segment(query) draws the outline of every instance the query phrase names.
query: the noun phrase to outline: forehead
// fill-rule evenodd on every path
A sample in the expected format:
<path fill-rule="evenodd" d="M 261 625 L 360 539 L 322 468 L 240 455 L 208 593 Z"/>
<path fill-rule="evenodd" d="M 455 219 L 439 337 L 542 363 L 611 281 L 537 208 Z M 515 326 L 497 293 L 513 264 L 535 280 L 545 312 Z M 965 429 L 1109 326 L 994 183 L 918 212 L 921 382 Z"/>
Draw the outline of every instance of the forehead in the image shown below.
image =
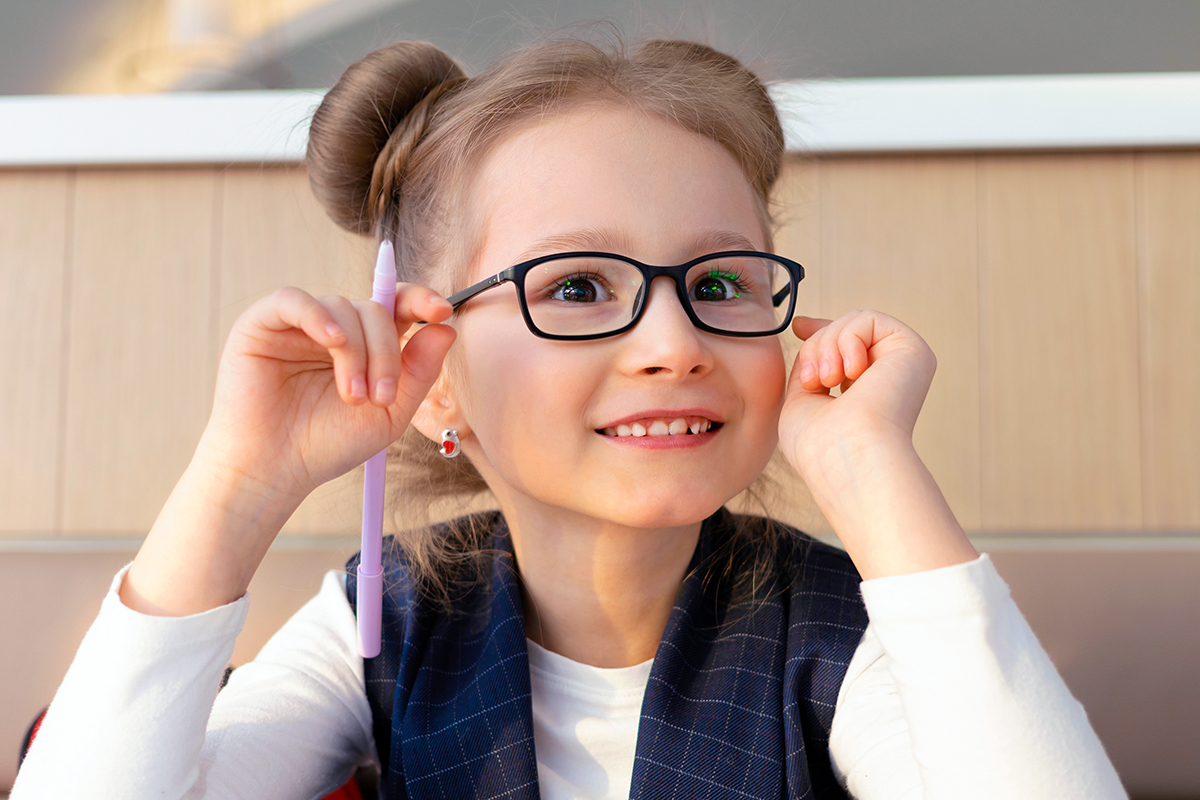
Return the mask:
<path fill-rule="evenodd" d="M 661 118 L 609 105 L 582 108 L 527 126 L 497 145 L 481 163 L 467 197 L 480 238 L 473 272 L 484 277 L 529 257 L 572 249 L 601 249 L 628 255 L 653 264 L 678 263 L 705 252 L 722 249 L 767 249 L 768 233 L 761 204 L 733 156 L 715 142 Z"/>

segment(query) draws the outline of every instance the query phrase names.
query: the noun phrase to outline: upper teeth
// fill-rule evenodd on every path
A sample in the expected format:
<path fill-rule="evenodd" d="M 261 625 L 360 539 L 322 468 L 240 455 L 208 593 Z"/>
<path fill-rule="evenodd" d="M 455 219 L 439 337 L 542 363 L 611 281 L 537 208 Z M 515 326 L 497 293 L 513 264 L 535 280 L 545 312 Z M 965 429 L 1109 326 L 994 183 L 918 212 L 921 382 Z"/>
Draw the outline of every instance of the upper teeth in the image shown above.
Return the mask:
<path fill-rule="evenodd" d="M 651 436 L 682 435 L 689 432 L 693 434 L 703 433 L 710 429 L 713 421 L 703 418 L 695 418 L 691 425 L 683 416 L 672 420 L 661 419 L 640 421 L 605 428 L 604 433 L 609 436 L 625 437 L 632 436 L 638 437 Z"/>

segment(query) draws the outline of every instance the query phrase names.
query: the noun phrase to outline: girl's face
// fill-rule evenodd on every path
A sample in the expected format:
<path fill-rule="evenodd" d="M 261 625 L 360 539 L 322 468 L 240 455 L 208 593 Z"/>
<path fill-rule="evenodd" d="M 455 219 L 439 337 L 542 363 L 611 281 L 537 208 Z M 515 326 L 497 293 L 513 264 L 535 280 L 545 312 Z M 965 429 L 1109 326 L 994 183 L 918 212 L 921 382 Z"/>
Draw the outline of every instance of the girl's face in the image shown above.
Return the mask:
<path fill-rule="evenodd" d="M 656 278 L 652 284 L 644 317 L 633 330 L 612 338 L 576 343 L 535 338 L 523 321 L 513 283 L 474 297 L 460 312 L 458 355 L 465 376 L 452 393 L 469 434 L 462 444 L 509 514 L 537 514 L 560 523 L 581 522 L 580 516 L 631 527 L 674 527 L 699 523 L 761 474 L 774 449 L 786 373 L 777 337 L 737 339 L 700 332 L 690 323 L 669 278 Z M 474 216 L 483 225 L 480 249 L 468 281 L 473 284 L 531 257 L 570 250 L 598 250 L 622 254 L 653 265 L 673 265 L 709 252 L 732 249 L 766 250 L 764 227 L 752 190 L 733 157 L 716 143 L 664 120 L 609 105 L 596 105 L 538 123 L 500 144 L 482 164 L 471 194 Z M 679 419 L 713 426 L 699 435 L 624 437 L 610 435 L 620 425 L 640 425 L 655 434 Z"/>

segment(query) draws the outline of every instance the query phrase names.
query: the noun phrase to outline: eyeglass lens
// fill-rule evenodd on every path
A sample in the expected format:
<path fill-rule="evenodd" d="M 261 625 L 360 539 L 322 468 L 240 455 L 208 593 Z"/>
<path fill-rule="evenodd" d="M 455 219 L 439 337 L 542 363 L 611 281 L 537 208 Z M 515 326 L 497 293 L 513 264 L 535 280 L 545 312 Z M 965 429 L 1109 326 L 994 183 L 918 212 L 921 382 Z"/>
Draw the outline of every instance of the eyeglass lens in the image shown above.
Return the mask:
<path fill-rule="evenodd" d="M 630 323 L 645 287 L 642 273 L 636 266 L 620 260 L 597 257 L 571 257 L 547 261 L 533 267 L 524 276 L 524 294 L 531 320 L 540 331 L 553 335 L 593 335 L 617 330 Z M 786 298 L 777 308 L 772 298 L 791 283 L 791 275 L 783 264 L 763 257 L 727 256 L 701 262 L 689 268 L 686 279 L 686 296 L 697 317 L 714 328 L 735 333 L 755 333 L 775 330 L 782 325 L 790 304 Z"/>

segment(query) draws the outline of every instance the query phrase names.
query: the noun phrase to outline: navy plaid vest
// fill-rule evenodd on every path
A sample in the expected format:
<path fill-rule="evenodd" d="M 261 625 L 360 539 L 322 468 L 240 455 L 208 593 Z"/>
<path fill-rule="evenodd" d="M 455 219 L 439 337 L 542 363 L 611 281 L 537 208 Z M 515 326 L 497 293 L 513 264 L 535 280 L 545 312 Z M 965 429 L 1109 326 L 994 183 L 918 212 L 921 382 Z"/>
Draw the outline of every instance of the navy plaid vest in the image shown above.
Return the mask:
<path fill-rule="evenodd" d="M 655 657 L 641 711 L 630 798 L 847 798 L 832 774 L 827 742 L 840 684 L 867 623 L 856 571 L 845 553 L 797 533 L 776 553 L 774 583 L 749 600 L 733 602 L 727 569 L 708 569 L 732 534 L 737 518 L 723 509 L 703 523 L 697 549 L 680 590 Z M 365 660 L 366 688 L 387 799 L 539 798 L 528 659 L 520 589 L 504 519 L 497 512 L 488 516 L 496 552 L 491 582 L 466 589 L 449 615 L 413 591 L 397 548 L 385 545 L 382 651 L 378 657 Z M 357 555 L 348 562 L 348 599 L 355 604 Z M 740 518 L 743 524 L 762 525 L 760 518 Z"/>

